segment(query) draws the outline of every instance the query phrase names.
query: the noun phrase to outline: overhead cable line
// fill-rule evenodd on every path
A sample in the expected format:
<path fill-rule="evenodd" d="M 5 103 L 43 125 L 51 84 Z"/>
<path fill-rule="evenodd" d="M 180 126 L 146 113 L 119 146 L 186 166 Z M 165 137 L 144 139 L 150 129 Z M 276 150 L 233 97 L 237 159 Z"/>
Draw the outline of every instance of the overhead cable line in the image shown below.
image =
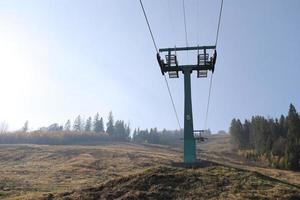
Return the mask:
<path fill-rule="evenodd" d="M 213 76 L 213 72 L 210 77 L 210 82 L 208 96 L 207 106 L 205 118 L 204 130 L 208 129 L 207 128 L 207 124 L 208 116 L 210 101 L 211 93 L 212 84 Z"/>
<path fill-rule="evenodd" d="M 142 0 L 139 0 L 143 13 L 148 27 L 150 33 L 154 46 L 157 53 L 159 53 L 158 48 L 155 41 L 153 34 L 151 29 L 150 24 L 147 17 L 145 10 L 143 5 Z"/>
<path fill-rule="evenodd" d="M 165 75 L 164 76 L 164 77 L 166 84 L 169 94 L 173 107 L 174 111 L 177 121 L 178 125 L 181 131 L 181 127 L 177 111 L 175 105 L 171 92 L 168 82 L 168 81 Z"/>
<path fill-rule="evenodd" d="M 148 18 L 143 5 L 142 0 L 139 0 L 144 16 L 150 33 L 155 49 L 157 53 L 158 55 L 159 53 L 153 34 L 150 26 L 150 24 Z M 181 127 L 179 119 L 175 105 L 172 95 L 168 82 L 167 78 L 165 76 L 164 74 L 164 77 L 165 81 L 168 91 L 171 101 L 174 111 L 177 121 L 178 125 L 181 131 Z"/>
<path fill-rule="evenodd" d="M 183 0 L 182 3 L 183 8 L 184 22 L 185 34 L 186 46 L 188 47 L 189 46 L 188 43 L 188 36 L 187 32 L 186 17 L 185 4 L 185 0 Z"/>
<path fill-rule="evenodd" d="M 209 91 L 207 104 L 207 108 L 205 118 L 205 122 L 204 129 L 208 128 L 207 127 L 207 123 L 209 110 L 210 101 L 211 97 L 211 93 L 213 78 L 213 74 L 212 72 L 210 79 Z M 222 15 L 223 5 L 223 0 L 221 0 L 221 4 L 220 9 L 218 23 L 216 36 L 215 45 L 217 49 L 217 46 L 219 34 L 220 27 Z"/>
<path fill-rule="evenodd" d="M 223 4 L 223 0 L 221 0 L 221 4 L 219 16 L 218 24 L 216 38 L 215 45 L 217 48 L 217 45 L 219 34 L 220 25 L 222 16 Z"/>

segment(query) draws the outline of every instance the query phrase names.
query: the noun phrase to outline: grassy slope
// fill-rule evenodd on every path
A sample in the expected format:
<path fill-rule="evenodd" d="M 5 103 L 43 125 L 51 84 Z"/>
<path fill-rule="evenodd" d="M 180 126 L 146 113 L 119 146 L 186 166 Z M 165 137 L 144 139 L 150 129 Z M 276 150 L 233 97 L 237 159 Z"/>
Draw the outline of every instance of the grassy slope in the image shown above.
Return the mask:
<path fill-rule="evenodd" d="M 0 145 L 0 199 L 16 197 L 23 199 L 26 197 L 35 196 L 40 193 L 51 192 L 57 192 L 75 189 L 76 188 L 86 187 L 101 183 L 107 180 L 135 173 L 140 172 L 150 167 L 168 164 L 170 160 L 179 160 L 179 155 L 166 149 L 159 149 L 151 147 L 145 147 L 137 145 L 119 144 L 113 145 L 89 146 L 49 146 L 27 145 Z"/>
<path fill-rule="evenodd" d="M 93 187 L 54 195 L 49 195 L 42 199 L 46 200 L 52 198 L 61 200 L 68 199 L 80 200 L 81 199 L 147 199 L 296 199 L 300 199 L 299 189 L 289 185 L 262 175 L 257 173 L 231 168 L 220 166 L 211 166 L 211 167 L 188 169 L 169 167 L 161 167 L 153 168 L 142 173 L 112 180 L 105 183 L 97 187 Z"/>
<path fill-rule="evenodd" d="M 288 183 L 300 186 L 300 172 L 294 172 L 286 170 L 282 170 L 271 168 L 269 168 L 267 163 L 257 162 L 251 162 L 247 161 L 244 157 L 238 156 L 235 152 L 231 150 L 230 141 L 230 135 L 217 135 L 210 138 L 205 144 L 199 144 L 198 149 L 200 149 L 198 153 L 198 157 L 202 159 L 213 161 L 224 165 L 250 171 L 257 172 L 261 173 Z"/>
<path fill-rule="evenodd" d="M 266 197 L 273 199 L 279 196 L 286 199 L 300 192 L 299 187 L 291 185 L 287 182 L 295 184 L 300 174 L 298 173 L 279 170 L 279 173 L 290 173 L 290 179 L 283 182 L 264 176 L 255 172 L 262 169 L 251 166 L 246 166 L 235 157 L 224 157 L 223 153 L 226 149 L 218 152 L 208 151 L 201 151 L 200 156 L 205 159 L 212 160 L 230 166 L 241 168 L 249 168 L 250 171 L 223 166 L 214 166 L 195 169 L 186 169 L 170 167 L 171 161 L 181 161 L 181 151 L 162 146 L 143 146 L 123 143 L 97 146 L 49 146 L 27 145 L 0 145 L 0 199 L 35 199 L 40 196 L 46 198 L 54 195 L 58 199 L 70 197 L 74 199 L 82 197 L 91 199 L 101 196 L 113 199 L 117 197 L 121 199 L 136 198 L 142 199 L 148 197 L 158 198 L 160 194 L 162 198 L 180 198 L 184 197 L 213 199 L 218 196 L 222 198 L 236 199 L 250 197 Z M 207 149 L 220 144 L 224 139 L 206 145 Z M 273 169 L 261 168 L 272 171 L 271 177 L 276 174 Z"/>

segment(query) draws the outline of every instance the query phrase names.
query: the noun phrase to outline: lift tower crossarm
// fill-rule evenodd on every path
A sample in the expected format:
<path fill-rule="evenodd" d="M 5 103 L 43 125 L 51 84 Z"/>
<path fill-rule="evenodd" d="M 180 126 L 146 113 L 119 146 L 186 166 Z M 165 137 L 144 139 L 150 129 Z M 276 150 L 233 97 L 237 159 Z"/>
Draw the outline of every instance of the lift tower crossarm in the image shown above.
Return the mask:
<path fill-rule="evenodd" d="M 181 65 L 177 67 L 167 67 L 167 66 L 162 70 L 165 72 L 180 71 L 182 71 L 187 68 L 191 68 L 189 69 L 195 71 L 195 70 L 199 70 L 199 69 L 198 65 Z M 201 70 L 211 70 L 211 65 L 201 65 Z"/>
<path fill-rule="evenodd" d="M 211 71 L 214 72 L 215 65 L 217 57 L 217 55 L 216 46 L 194 46 L 192 47 L 183 47 L 169 48 L 165 48 L 159 49 L 159 53 L 157 53 L 157 60 L 159 64 L 161 71 L 163 75 L 167 72 L 171 75 L 170 78 L 178 78 L 178 72 L 180 71 L 184 72 L 185 68 L 190 68 L 191 71 L 197 71 L 198 73 L 197 77 L 202 77 L 200 76 L 199 76 L 199 72 L 207 71 Z M 197 59 L 197 63 L 193 64 L 186 65 L 178 64 L 176 52 L 178 51 L 197 51 L 198 56 Z M 209 58 L 209 51 L 213 51 L 213 55 Z M 161 54 L 163 54 L 166 56 L 166 60 L 162 59 Z"/>
<path fill-rule="evenodd" d="M 212 49 L 212 50 L 216 49 L 216 46 L 195 46 L 191 47 L 184 47 L 168 48 L 163 48 L 159 49 L 159 52 L 163 52 L 176 51 L 184 51 L 197 50 Z"/>

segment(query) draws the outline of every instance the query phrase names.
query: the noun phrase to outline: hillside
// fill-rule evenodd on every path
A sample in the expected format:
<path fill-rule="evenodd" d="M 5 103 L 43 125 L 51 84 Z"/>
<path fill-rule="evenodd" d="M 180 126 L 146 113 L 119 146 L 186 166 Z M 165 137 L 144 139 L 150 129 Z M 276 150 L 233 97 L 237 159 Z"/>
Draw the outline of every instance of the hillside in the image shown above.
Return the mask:
<path fill-rule="evenodd" d="M 215 136 L 208 140 L 206 144 L 200 144 L 199 157 L 205 165 L 192 169 L 183 168 L 180 164 L 182 154 L 180 149 L 159 145 L 139 145 L 128 143 L 118 143 L 104 144 L 97 146 L 67 146 L 61 145 L 57 146 L 37 145 L 0 145 L 0 199 L 104 199 L 180 199 L 184 198 L 191 199 L 214 199 L 218 197 L 225 199 L 241 199 L 245 198 L 264 199 L 299 199 L 300 189 L 300 173 L 257 166 L 252 163 L 247 163 L 224 147 L 224 149 L 218 148 L 215 151 L 211 150 L 225 142 L 223 137 Z"/>
<path fill-rule="evenodd" d="M 53 195 L 51 194 L 42 199 L 46 200 L 51 199 L 56 199 L 61 200 L 72 199 L 76 200 L 83 199 L 167 199 L 300 199 L 300 192 L 299 188 L 283 183 L 279 181 L 262 175 L 258 173 L 220 166 L 212 166 L 203 168 L 189 169 L 166 167 L 153 168 L 138 174 L 112 180 L 105 183 L 99 186 Z"/>
<path fill-rule="evenodd" d="M 148 168 L 158 166 L 169 165 L 171 160 L 180 161 L 180 155 L 175 151 L 171 150 L 167 147 L 153 146 L 155 147 L 137 145 L 126 143 L 112 143 L 95 146 L 86 146 L 50 145 L 0 145 L 0 199 L 35 199 L 45 193 L 54 192 L 62 192 L 96 185 L 108 180 L 141 172 Z"/>

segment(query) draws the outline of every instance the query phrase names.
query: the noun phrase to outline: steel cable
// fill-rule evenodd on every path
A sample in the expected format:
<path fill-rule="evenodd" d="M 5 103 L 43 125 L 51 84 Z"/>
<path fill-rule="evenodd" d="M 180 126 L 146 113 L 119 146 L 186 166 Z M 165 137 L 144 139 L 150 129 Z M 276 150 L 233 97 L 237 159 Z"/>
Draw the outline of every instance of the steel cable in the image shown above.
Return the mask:
<path fill-rule="evenodd" d="M 148 27 L 148 29 L 150 33 L 154 46 L 157 53 L 159 53 L 154 37 L 152 32 L 148 18 L 143 5 L 142 0 L 139 0 L 144 16 Z M 175 117 L 176 117 L 179 128 L 181 131 L 181 127 L 179 119 L 175 105 L 172 95 L 168 82 L 167 78 L 166 77 L 164 73 L 164 77 L 167 88 L 171 101 L 175 115 Z"/>

